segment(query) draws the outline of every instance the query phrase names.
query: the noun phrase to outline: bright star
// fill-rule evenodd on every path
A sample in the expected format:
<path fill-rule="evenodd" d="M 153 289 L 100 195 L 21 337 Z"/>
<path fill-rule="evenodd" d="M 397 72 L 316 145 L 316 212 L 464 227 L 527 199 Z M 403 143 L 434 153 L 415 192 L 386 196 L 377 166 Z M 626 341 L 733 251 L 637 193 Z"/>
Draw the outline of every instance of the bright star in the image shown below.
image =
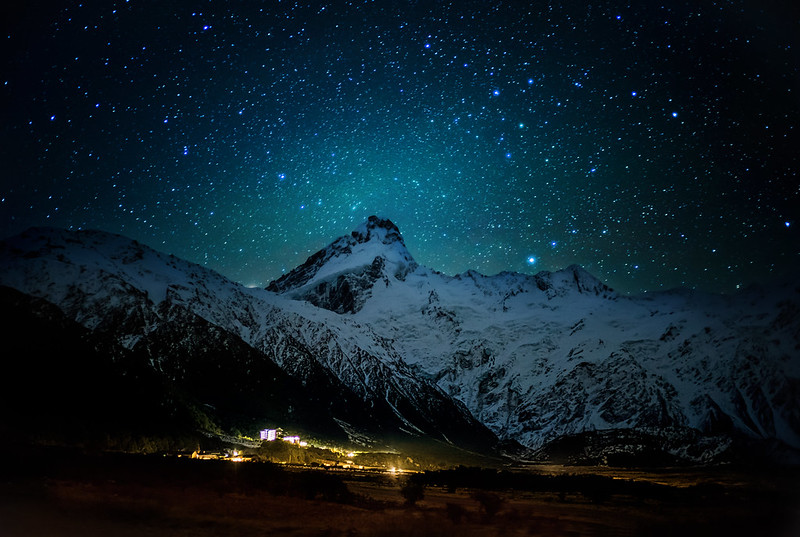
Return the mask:
<path fill-rule="evenodd" d="M 529 265 L 535 265 L 537 261 L 537 258 L 534 256 L 529 256 L 526 260 Z"/>

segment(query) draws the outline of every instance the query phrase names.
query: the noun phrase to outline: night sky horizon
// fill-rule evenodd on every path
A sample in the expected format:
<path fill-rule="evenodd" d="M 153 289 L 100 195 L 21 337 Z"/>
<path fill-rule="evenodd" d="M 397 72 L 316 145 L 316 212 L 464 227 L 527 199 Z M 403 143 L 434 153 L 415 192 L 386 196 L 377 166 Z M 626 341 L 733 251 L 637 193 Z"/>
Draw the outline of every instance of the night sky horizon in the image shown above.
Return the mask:
<path fill-rule="evenodd" d="M 789 1 L 649 2 L 412 2 L 172 2 L 122 1 L 38 2 L 2 8 L 3 169 L 0 173 L 0 238 L 35 225 L 121 233 L 159 250 L 205 265 L 244 285 L 264 286 L 375 213 L 396 223 L 418 263 L 450 275 L 473 269 L 482 273 L 555 271 L 577 263 L 616 290 L 626 293 L 685 287 L 721 293 L 797 273 L 800 259 L 800 47 L 800 11 Z"/>

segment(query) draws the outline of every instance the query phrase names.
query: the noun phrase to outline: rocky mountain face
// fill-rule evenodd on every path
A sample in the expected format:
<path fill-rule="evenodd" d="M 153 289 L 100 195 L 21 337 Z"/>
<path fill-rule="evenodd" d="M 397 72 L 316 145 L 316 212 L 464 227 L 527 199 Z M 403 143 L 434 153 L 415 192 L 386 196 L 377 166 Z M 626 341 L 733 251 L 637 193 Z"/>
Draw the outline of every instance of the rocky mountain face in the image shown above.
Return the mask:
<path fill-rule="evenodd" d="M 0 433 L 6 446 L 16 443 L 24 445 L 32 439 L 90 446 L 98 445 L 113 435 L 119 447 L 135 450 L 134 436 L 179 437 L 199 425 L 197 409 L 181 401 L 136 354 L 97 335 L 67 317 L 53 304 L 7 287 L 0 287 L 0 339 L 2 343 L 2 373 L 0 377 Z"/>
<path fill-rule="evenodd" d="M 327 247 L 308 258 L 305 263 L 277 280 L 270 283 L 267 290 L 288 295 L 293 298 L 307 301 L 315 305 L 337 313 L 354 313 L 359 311 L 370 296 L 372 288 L 379 282 L 389 286 L 390 279 L 403 281 L 406 274 L 418 268 L 406 247 L 398 229 L 391 221 L 371 216 L 367 221 L 350 235 L 341 237 Z"/>
<path fill-rule="evenodd" d="M 777 440 L 798 449 L 800 440 L 800 284 L 788 281 L 770 288 L 752 288 L 730 297 L 680 290 L 629 297 L 618 294 L 578 266 L 532 276 L 510 273 L 486 276 L 470 271 L 452 278 L 415 264 L 397 232 L 374 241 L 362 234 L 358 254 L 353 256 L 349 238 L 338 239 L 302 266 L 303 282 L 292 271 L 270 289 L 344 314 L 383 337 L 419 376 L 432 380 L 503 439 L 514 439 L 533 449 L 544 449 L 555 440 L 594 431 L 637 431 L 658 436 L 675 456 L 699 461 L 715 459 L 736 438 Z M 373 274 L 360 286 L 350 285 L 349 275 Z M 331 297 L 344 295 L 359 308 L 347 309 Z M 365 225 L 396 230 L 389 221 L 374 219 Z"/>
<path fill-rule="evenodd" d="M 94 231 L 74 232 L 46 228 L 34 229 L 0 244 L 0 284 L 56 305 L 70 321 L 78 322 L 96 337 L 143 357 L 153 371 L 176 391 L 218 419 L 208 422 L 212 428 L 222 424 L 255 434 L 259 428 L 281 425 L 329 438 L 389 438 L 399 435 L 428 437 L 484 450 L 496 443 L 496 437 L 459 404 L 429 380 L 415 376 L 398 354 L 369 328 L 315 306 L 286 299 L 264 290 L 248 289 L 202 267 L 157 252 L 123 237 Z"/>
<path fill-rule="evenodd" d="M 794 281 L 723 297 L 682 290 L 628 297 L 618 294 L 578 266 L 530 276 L 508 272 L 488 277 L 472 271 L 451 277 L 416 264 L 396 227 L 388 220 L 372 217 L 351 234 L 339 238 L 264 290 L 244 288 L 207 269 L 158 252 L 127 239 L 106 233 L 35 229 L 0 243 L 0 284 L 54 305 L 91 334 L 133 354 L 195 408 L 209 409 L 208 420 L 243 428 L 290 422 L 330 436 L 420 435 L 475 449 L 486 449 L 499 439 L 528 446 L 530 456 L 591 453 L 591 461 L 618 460 L 626 453 L 661 453 L 652 460 L 715 461 L 737 443 L 765 442 L 791 450 L 800 448 L 800 288 Z"/>

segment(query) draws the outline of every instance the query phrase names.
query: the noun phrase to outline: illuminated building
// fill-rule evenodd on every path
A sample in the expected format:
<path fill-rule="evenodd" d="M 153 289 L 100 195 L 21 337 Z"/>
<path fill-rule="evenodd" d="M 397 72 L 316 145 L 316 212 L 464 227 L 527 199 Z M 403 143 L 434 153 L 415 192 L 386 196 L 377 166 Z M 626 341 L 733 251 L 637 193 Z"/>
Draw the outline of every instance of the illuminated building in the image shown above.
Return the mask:
<path fill-rule="evenodd" d="M 268 441 L 273 441 L 277 439 L 277 429 L 265 429 L 260 431 L 260 438 L 263 442 L 264 440 Z"/>

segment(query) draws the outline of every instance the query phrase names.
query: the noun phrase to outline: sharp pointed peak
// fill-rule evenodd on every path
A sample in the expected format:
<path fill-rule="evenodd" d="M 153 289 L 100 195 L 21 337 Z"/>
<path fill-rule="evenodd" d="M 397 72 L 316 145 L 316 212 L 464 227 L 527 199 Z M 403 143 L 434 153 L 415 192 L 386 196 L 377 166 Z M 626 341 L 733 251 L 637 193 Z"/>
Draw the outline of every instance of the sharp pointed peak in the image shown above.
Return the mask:
<path fill-rule="evenodd" d="M 402 236 L 398 228 L 390 219 L 372 215 L 352 232 L 351 235 L 357 242 L 362 243 L 376 239 L 385 244 L 390 244 L 394 242 L 404 243 Z"/>
<path fill-rule="evenodd" d="M 342 236 L 312 255 L 301 265 L 269 284 L 266 289 L 277 292 L 295 290 L 318 281 L 345 273 L 362 271 L 365 267 L 372 266 L 379 257 L 381 266 L 386 265 L 386 270 L 401 278 L 410 271 L 416 269 L 417 265 L 407 248 L 397 226 L 390 219 L 372 215 L 348 235 Z"/>

